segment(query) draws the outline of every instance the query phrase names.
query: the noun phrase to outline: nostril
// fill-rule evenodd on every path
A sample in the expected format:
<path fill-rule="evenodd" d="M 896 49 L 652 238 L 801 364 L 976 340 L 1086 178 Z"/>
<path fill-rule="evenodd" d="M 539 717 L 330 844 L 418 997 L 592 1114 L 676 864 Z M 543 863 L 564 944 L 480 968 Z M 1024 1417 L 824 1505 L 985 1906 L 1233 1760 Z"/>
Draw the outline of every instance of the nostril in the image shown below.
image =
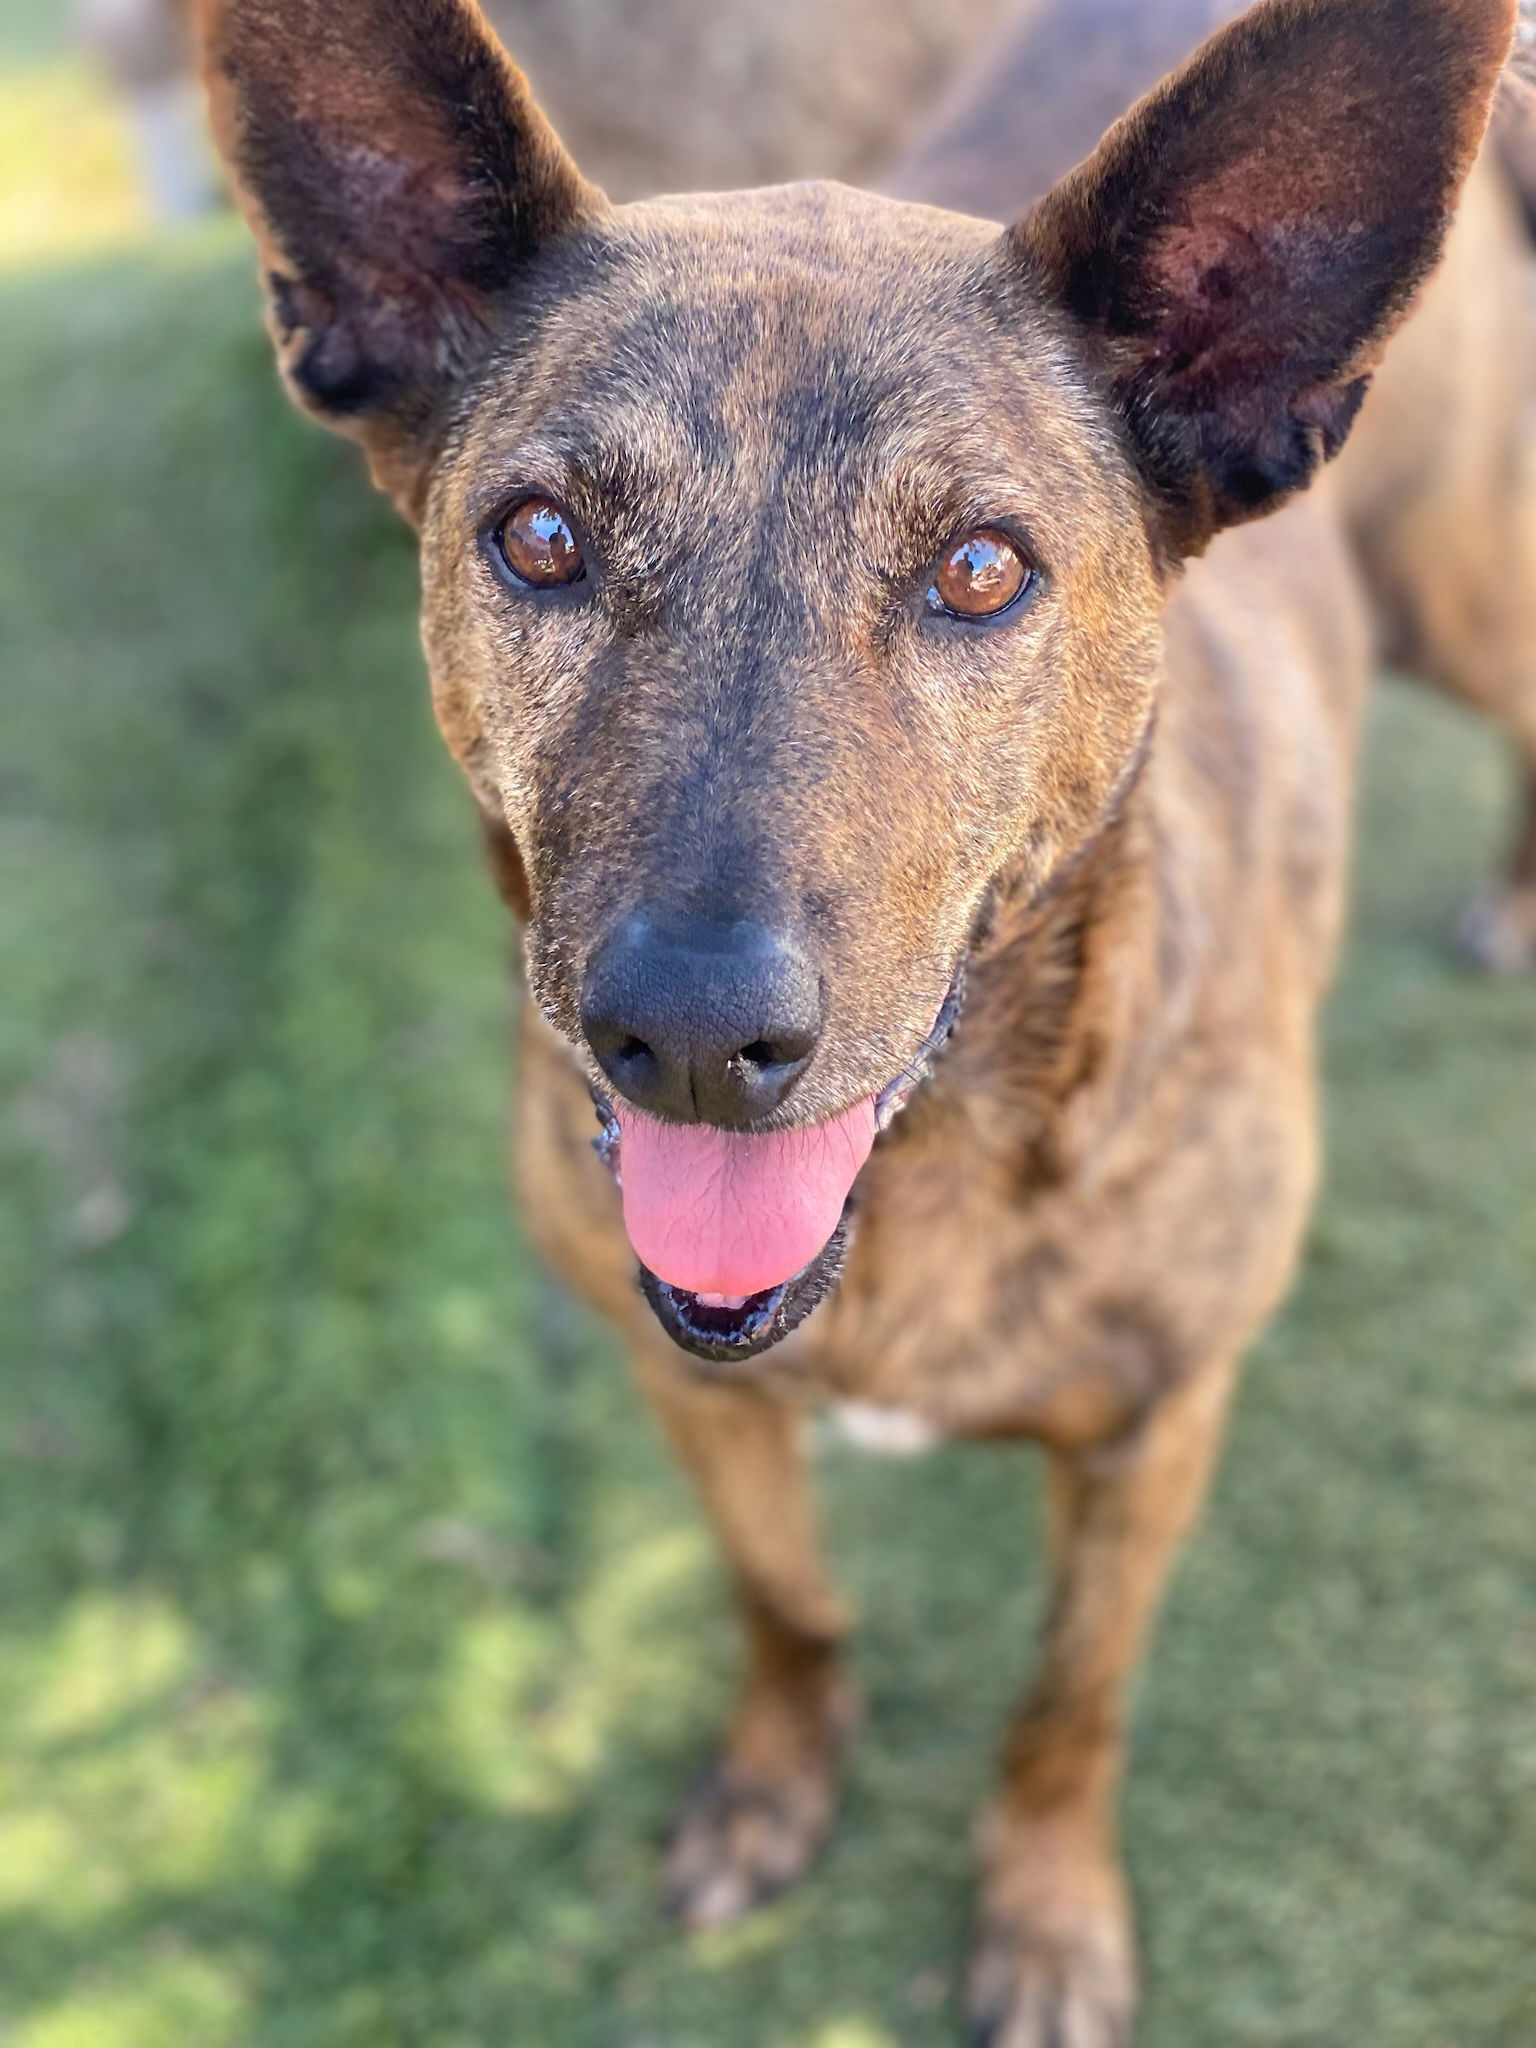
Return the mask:
<path fill-rule="evenodd" d="M 664 1072 L 663 1064 L 650 1044 L 634 1035 L 627 1035 L 609 1060 L 599 1060 L 612 1079 L 633 1093 L 647 1095 L 662 1083 Z"/>
<path fill-rule="evenodd" d="M 762 1080 L 777 1075 L 786 1081 L 804 1067 L 814 1049 L 815 1039 L 796 1035 L 784 1036 L 774 1040 L 757 1039 L 741 1047 L 729 1056 L 726 1065 L 748 1080 Z"/>
<path fill-rule="evenodd" d="M 664 1065 L 654 1046 L 636 1033 L 624 1030 L 619 1024 L 590 1018 L 586 1025 L 586 1036 L 599 1065 L 615 1086 L 638 1100 L 647 1101 L 664 1082 Z"/>

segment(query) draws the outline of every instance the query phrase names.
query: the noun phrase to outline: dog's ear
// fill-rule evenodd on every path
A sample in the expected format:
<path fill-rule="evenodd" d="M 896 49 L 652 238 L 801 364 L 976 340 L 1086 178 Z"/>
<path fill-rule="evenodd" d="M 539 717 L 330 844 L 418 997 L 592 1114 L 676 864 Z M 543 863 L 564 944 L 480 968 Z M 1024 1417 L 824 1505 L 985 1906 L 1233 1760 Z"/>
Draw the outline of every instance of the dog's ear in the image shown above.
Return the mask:
<path fill-rule="evenodd" d="M 1440 253 L 1452 208 L 1480 142 L 1513 29 L 1513 0 L 1261 0 L 1111 129 L 1096 153 L 1044 198 L 1010 236 L 1010 251 L 1080 327 L 1117 403 L 1160 512 L 1163 542 L 1173 558 L 1199 551 L 1218 528 L 1265 513 L 1303 487 L 1343 443 L 1379 353 Z"/>
<path fill-rule="evenodd" d="M 448 391 L 474 362 L 517 276 L 538 249 L 603 207 L 602 195 L 585 184 L 471 0 L 198 0 L 202 55 L 215 133 L 260 246 L 279 358 L 295 396 L 314 415 L 364 441 L 384 486 L 408 499 L 413 456 Z"/>

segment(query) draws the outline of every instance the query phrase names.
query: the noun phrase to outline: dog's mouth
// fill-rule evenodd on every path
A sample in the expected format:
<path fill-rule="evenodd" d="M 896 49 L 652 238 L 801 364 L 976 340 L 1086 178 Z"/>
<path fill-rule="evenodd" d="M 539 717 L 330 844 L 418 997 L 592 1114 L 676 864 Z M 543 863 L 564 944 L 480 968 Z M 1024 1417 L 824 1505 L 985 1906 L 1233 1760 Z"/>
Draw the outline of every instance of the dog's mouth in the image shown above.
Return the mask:
<path fill-rule="evenodd" d="M 620 1185 L 626 1230 L 639 1263 L 641 1287 L 664 1330 L 683 1350 L 718 1367 L 743 1362 L 767 1350 L 801 1324 L 838 1283 L 853 1226 L 856 1182 L 872 1148 L 922 1086 L 955 1027 L 965 993 L 963 961 L 928 1036 L 914 1058 L 883 1089 L 822 1124 L 766 1133 L 731 1132 L 713 1126 L 663 1124 L 593 1091 L 602 1132 L 594 1144 Z"/>

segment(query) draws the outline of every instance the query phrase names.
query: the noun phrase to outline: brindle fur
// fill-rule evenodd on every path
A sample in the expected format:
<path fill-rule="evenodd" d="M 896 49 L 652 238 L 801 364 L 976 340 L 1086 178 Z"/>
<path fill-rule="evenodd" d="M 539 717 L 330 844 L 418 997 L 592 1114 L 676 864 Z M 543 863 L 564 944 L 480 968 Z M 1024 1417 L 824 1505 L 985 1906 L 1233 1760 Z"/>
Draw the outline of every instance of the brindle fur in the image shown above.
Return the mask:
<path fill-rule="evenodd" d="M 798 1875 L 828 1826 L 850 1709 L 836 1653 L 848 1619 L 821 1566 L 800 1447 L 802 1405 L 831 1395 L 914 1410 L 946 1434 L 1033 1438 L 1050 1459 L 1053 1596 L 1040 1671 L 1012 1726 L 986 1827 L 972 2006 L 977 2039 L 1004 2048 L 1107 2048 L 1128 2038 L 1137 1971 L 1113 1821 L 1127 1683 L 1212 1463 L 1237 1359 L 1288 1283 L 1315 1178 L 1313 1025 L 1341 926 L 1356 724 L 1373 652 L 1371 589 L 1359 570 L 1372 463 L 1306 484 L 1345 435 L 1371 367 L 1439 252 L 1445 213 L 1472 167 L 1513 21 L 1506 0 L 1267 0 L 1007 235 L 969 218 L 826 185 L 612 208 L 579 175 L 462 0 L 204 0 L 218 134 L 263 247 L 282 362 L 301 403 L 356 437 L 422 537 L 426 642 L 439 722 L 479 801 L 527 957 L 519 1168 L 531 1228 L 549 1259 L 626 1334 L 640 1380 L 716 1528 L 740 1592 L 749 1653 L 740 1701 L 716 1763 L 683 1809 L 668 1861 L 672 1903 L 694 1925 L 726 1920 Z M 862 1176 L 857 1234 L 839 1290 L 798 1334 L 736 1375 L 704 1376 L 666 1342 L 638 1293 L 611 1180 L 596 1156 L 576 1003 L 585 961 L 619 909 L 644 897 L 776 918 L 813 944 L 829 996 L 827 1031 L 780 1121 L 810 1121 L 880 1087 L 917 1050 L 967 946 L 970 990 L 959 1036 Z M 1480 172 L 1457 251 L 1384 368 L 1356 441 L 1407 480 L 1377 517 L 1376 596 L 1400 578 L 1400 643 L 1447 665 L 1479 635 L 1483 700 L 1517 728 L 1535 692 L 1519 607 L 1498 603 L 1454 516 L 1493 522 L 1478 538 L 1516 561 L 1515 473 L 1482 451 L 1442 501 L 1433 466 L 1482 395 L 1441 376 L 1446 418 L 1394 449 L 1386 409 L 1423 377 L 1434 322 L 1513 322 L 1478 266 L 1510 257 L 1509 197 Z M 1028 529 L 1050 576 L 1036 609 L 1002 633 L 927 627 L 912 592 L 949 535 L 1003 515 Z M 480 536 L 500 507 L 534 484 L 569 502 L 602 573 L 592 601 L 536 606 L 501 587 Z M 1446 628 L 1413 579 L 1438 545 Z M 1270 235 L 1298 213 L 1332 223 L 1323 240 Z"/>

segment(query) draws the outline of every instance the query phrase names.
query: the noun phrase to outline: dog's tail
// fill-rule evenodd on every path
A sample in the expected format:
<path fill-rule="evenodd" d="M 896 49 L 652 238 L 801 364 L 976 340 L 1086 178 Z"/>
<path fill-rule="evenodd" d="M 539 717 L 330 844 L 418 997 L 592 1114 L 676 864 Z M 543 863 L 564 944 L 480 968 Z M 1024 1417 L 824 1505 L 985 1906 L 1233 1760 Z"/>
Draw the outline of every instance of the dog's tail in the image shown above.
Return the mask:
<path fill-rule="evenodd" d="M 1536 0 L 1520 0 L 1516 44 L 1496 108 L 1494 134 L 1501 162 L 1523 206 L 1532 239 L 1536 242 Z"/>

